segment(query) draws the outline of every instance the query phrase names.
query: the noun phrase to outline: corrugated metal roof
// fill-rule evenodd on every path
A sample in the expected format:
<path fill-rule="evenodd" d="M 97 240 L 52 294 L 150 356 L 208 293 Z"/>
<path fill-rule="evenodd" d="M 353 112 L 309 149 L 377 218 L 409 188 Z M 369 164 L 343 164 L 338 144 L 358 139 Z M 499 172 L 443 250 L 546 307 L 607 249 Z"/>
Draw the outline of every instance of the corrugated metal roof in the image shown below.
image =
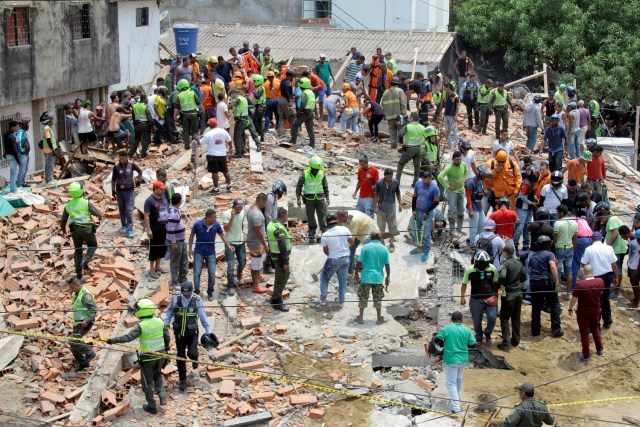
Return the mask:
<path fill-rule="evenodd" d="M 327 54 L 327 60 L 343 60 L 351 47 L 355 46 L 368 58 L 380 46 L 385 53 L 390 51 L 397 62 L 412 63 L 415 53 L 414 48 L 419 48 L 417 63 L 437 64 L 453 42 L 454 33 L 440 32 L 408 32 L 359 30 L 328 28 L 274 26 L 250 26 L 238 24 L 196 23 L 199 27 L 198 42 L 198 51 L 205 57 L 221 55 L 227 57 L 229 47 L 241 47 L 243 40 L 249 40 L 251 44 L 258 43 L 261 47 L 270 46 L 273 57 L 277 60 L 286 60 L 292 56 L 297 60 L 316 60 L 321 53 Z M 160 41 L 175 53 L 175 41 L 173 31 L 169 30 L 162 34 Z M 161 48 L 161 59 L 170 59 L 170 55 Z"/>

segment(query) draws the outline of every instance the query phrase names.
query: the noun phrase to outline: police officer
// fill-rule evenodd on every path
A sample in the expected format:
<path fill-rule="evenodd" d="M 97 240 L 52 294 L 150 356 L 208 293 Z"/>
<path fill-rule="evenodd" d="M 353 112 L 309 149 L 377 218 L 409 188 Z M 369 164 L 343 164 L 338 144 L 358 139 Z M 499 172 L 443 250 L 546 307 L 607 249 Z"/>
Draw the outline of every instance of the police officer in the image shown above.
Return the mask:
<path fill-rule="evenodd" d="M 316 100 L 315 95 L 311 89 L 311 82 L 309 78 L 304 77 L 299 80 L 298 86 L 302 91 L 300 106 L 296 116 L 295 120 L 291 126 L 291 139 L 290 144 L 295 145 L 296 144 L 298 132 L 302 124 L 304 123 L 309 137 L 309 143 L 312 148 L 315 148 L 314 121 Z"/>
<path fill-rule="evenodd" d="M 289 261 L 289 257 L 291 249 L 291 235 L 287 227 L 288 215 L 287 209 L 279 208 L 277 212 L 277 220 L 273 220 L 268 223 L 266 230 L 271 259 L 275 269 L 274 289 L 270 303 L 274 309 L 287 313 L 290 309 L 283 304 L 282 293 L 288 282 L 290 276 Z"/>
<path fill-rule="evenodd" d="M 491 91 L 490 100 L 490 106 L 493 110 L 495 114 L 495 131 L 496 139 L 499 139 L 501 129 L 508 129 L 509 117 L 509 108 L 514 111 L 509 93 L 505 90 L 503 82 L 498 82 L 498 87 Z M 502 128 L 500 127 L 502 123 Z"/>
<path fill-rule="evenodd" d="M 420 173 L 421 157 L 421 148 L 426 137 L 426 128 L 418 122 L 420 117 L 417 112 L 412 112 L 410 116 L 410 122 L 400 131 L 400 135 L 405 139 L 399 150 L 402 154 L 399 160 L 396 174 L 398 182 L 401 183 L 401 178 L 405 164 L 412 160 L 414 168 L 412 186 L 413 187 L 417 181 Z"/>
<path fill-rule="evenodd" d="M 147 151 L 150 141 L 150 136 L 152 131 L 153 119 L 148 104 L 148 100 L 146 94 L 142 94 L 139 100 L 132 105 L 135 131 L 135 138 L 130 148 L 129 157 L 133 158 L 133 155 L 136 154 L 138 146 L 142 140 L 142 146 L 140 156 L 143 158 L 147 156 Z"/>
<path fill-rule="evenodd" d="M 53 175 L 55 163 L 55 159 L 59 152 L 59 148 L 53 126 L 54 121 L 54 117 L 45 111 L 40 117 L 40 122 L 42 126 L 42 130 L 41 134 L 42 140 L 42 148 L 45 159 L 45 181 L 47 185 L 54 181 L 54 175 Z"/>
<path fill-rule="evenodd" d="M 438 173 L 439 157 L 438 131 L 435 126 L 428 126 L 425 130 L 425 145 L 421 157 L 421 162 L 420 171 L 428 170 L 432 173 Z"/>
<path fill-rule="evenodd" d="M 272 189 L 267 195 L 267 201 L 263 211 L 265 219 L 265 224 L 268 225 L 271 221 L 275 221 L 277 219 L 278 211 L 278 200 L 287 194 L 287 185 L 281 180 L 276 180 L 272 185 Z M 267 257 L 264 264 L 263 273 L 266 274 L 271 274 L 274 272 L 272 267 L 271 257 Z"/>
<path fill-rule="evenodd" d="M 329 205 L 329 194 L 328 183 L 323 171 L 323 161 L 319 156 L 315 155 L 309 159 L 309 167 L 303 171 L 298 180 L 296 187 L 297 206 L 301 207 L 303 196 L 308 221 L 309 233 L 309 244 L 315 243 L 315 237 L 319 222 L 320 229 L 323 233 L 327 228 L 326 218 L 327 208 Z M 318 218 L 316 222 L 316 214 Z"/>
<path fill-rule="evenodd" d="M 478 91 L 478 96 L 477 107 L 479 112 L 480 118 L 479 122 L 476 129 L 476 133 L 481 133 L 484 135 L 488 135 L 487 130 L 488 120 L 490 113 L 489 103 L 491 95 L 492 80 L 488 79 L 485 83 Z"/>
<path fill-rule="evenodd" d="M 239 90 L 234 89 L 229 92 L 231 99 L 231 104 L 235 122 L 234 129 L 234 136 L 233 136 L 236 154 L 232 157 L 236 158 L 240 158 L 245 154 L 244 137 L 244 133 L 246 129 L 248 129 L 256 145 L 258 153 L 261 151 L 260 138 L 254 127 L 254 124 L 251 118 L 249 118 L 249 102 L 247 97 L 241 94 Z"/>
<path fill-rule="evenodd" d="M 68 282 L 73 292 L 72 301 L 74 324 L 72 338 L 81 338 L 87 334 L 91 329 L 96 318 L 97 308 L 94 300 L 91 294 L 86 288 L 82 286 L 82 280 L 76 277 L 72 277 Z M 76 371 L 81 371 L 90 366 L 90 362 L 96 355 L 91 346 L 79 341 L 70 341 L 70 348 L 76 362 Z"/>
<path fill-rule="evenodd" d="M 74 245 L 74 259 L 76 276 L 81 279 L 83 269 L 89 270 L 88 263 L 92 260 L 97 248 L 97 241 L 95 233 L 95 227 L 90 216 L 95 216 L 102 220 L 102 214 L 87 199 L 82 197 L 83 193 L 83 189 L 78 182 L 74 182 L 69 185 L 68 192 L 72 199 L 65 205 L 60 223 L 61 228 L 63 235 L 66 234 L 66 226 L 68 221 L 70 223 L 69 227 Z M 83 243 L 87 244 L 87 252 L 83 259 Z"/>
<path fill-rule="evenodd" d="M 211 334 L 211 329 L 208 322 L 201 297 L 197 294 L 193 293 L 193 286 L 192 282 L 188 281 L 180 284 L 180 292 L 173 295 L 165 317 L 164 324 L 168 328 L 173 318 L 173 329 L 176 341 L 177 356 L 181 358 L 188 358 L 194 361 L 192 363 L 194 369 L 198 368 L 197 360 L 199 356 L 197 345 L 199 333 L 197 318 L 199 318 L 205 330 L 206 335 Z M 187 387 L 186 361 L 177 361 L 179 377 L 179 387 L 181 391 L 185 391 Z"/>
<path fill-rule="evenodd" d="M 517 405 L 511 414 L 506 417 L 504 421 L 492 421 L 492 427 L 540 427 L 544 424 L 549 425 L 554 425 L 555 421 L 554 417 L 550 414 L 546 405 L 542 402 L 534 398 L 534 385 L 529 382 L 525 382 L 516 386 L 515 389 L 517 391 L 522 402 Z"/>
<path fill-rule="evenodd" d="M 126 343 L 139 338 L 140 347 L 143 352 L 139 357 L 142 374 L 142 387 L 147 403 L 143 405 L 144 411 L 154 414 L 158 412 L 153 392 L 154 386 L 160 405 L 167 405 L 166 391 L 163 384 L 162 368 L 168 364 L 169 359 L 156 354 L 144 353 L 145 351 L 154 352 L 168 352 L 170 348 L 170 335 L 161 317 L 155 315 L 155 305 L 151 300 L 144 298 L 135 303 L 135 316 L 140 319 L 137 325 L 124 335 L 106 340 L 108 344 Z"/>
<path fill-rule="evenodd" d="M 178 97 L 179 93 L 178 89 L 174 89 L 168 96 L 165 108 L 165 118 L 166 126 L 165 128 L 168 136 L 168 140 L 170 144 L 177 144 L 176 134 L 177 136 L 176 123 L 174 117 L 174 105 L 180 102 Z"/>
<path fill-rule="evenodd" d="M 590 127 L 586 135 L 589 138 L 596 138 L 596 130 L 598 127 L 598 123 L 600 116 L 600 106 L 597 100 L 594 95 L 590 95 L 590 100 L 588 105 L 588 109 L 590 114 Z"/>
<path fill-rule="evenodd" d="M 189 150 L 191 147 L 191 136 L 198 134 L 198 115 L 201 102 L 193 90 L 191 90 L 189 81 L 185 79 L 181 79 L 177 85 L 178 92 L 177 100 L 174 104 L 174 122 L 177 122 L 179 116 L 181 120 L 183 129 L 182 132 L 184 148 Z"/>
<path fill-rule="evenodd" d="M 477 81 L 475 72 L 468 72 L 468 80 L 463 83 L 461 90 L 462 103 L 466 106 L 467 113 L 468 127 L 470 130 L 474 128 L 474 118 L 475 120 L 475 133 L 477 133 L 479 122 L 479 112 L 477 102 L 479 93 L 480 85 Z"/>
<path fill-rule="evenodd" d="M 252 117 L 253 125 L 260 137 L 260 142 L 264 142 L 264 128 L 263 130 L 264 115 L 266 107 L 266 91 L 263 85 L 264 83 L 264 77 L 259 74 L 253 74 L 250 78 L 254 81 L 255 89 L 253 93 L 254 97 L 254 111 Z"/>

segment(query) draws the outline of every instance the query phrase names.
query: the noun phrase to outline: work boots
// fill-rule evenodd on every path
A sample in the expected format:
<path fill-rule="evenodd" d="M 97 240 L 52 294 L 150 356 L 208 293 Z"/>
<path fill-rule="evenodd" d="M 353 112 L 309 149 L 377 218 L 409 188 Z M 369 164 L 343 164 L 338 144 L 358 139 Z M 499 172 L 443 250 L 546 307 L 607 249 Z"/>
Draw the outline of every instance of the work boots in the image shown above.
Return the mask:
<path fill-rule="evenodd" d="M 289 308 L 285 305 L 284 306 L 282 298 L 278 298 L 276 299 L 272 299 L 270 302 L 271 306 L 272 304 L 273 309 L 283 312 L 288 312 Z"/>

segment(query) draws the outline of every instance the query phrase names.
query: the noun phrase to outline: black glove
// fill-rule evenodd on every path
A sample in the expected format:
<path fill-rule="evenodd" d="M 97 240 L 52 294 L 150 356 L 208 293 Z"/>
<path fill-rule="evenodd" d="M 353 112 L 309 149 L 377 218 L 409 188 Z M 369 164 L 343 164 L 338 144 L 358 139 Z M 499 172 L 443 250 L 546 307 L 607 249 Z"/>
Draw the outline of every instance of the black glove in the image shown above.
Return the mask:
<path fill-rule="evenodd" d="M 112 339 L 107 339 L 106 342 L 108 344 L 113 344 L 113 343 Z"/>

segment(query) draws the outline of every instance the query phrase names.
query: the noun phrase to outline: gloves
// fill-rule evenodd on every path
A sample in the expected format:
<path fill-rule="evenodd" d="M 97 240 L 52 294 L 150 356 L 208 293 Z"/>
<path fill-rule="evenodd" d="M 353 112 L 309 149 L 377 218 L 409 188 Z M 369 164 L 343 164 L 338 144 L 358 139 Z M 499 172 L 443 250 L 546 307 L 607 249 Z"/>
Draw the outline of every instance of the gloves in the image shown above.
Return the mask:
<path fill-rule="evenodd" d="M 107 338 L 106 343 L 110 345 L 114 343 L 113 342 L 112 339 L 108 339 Z"/>

